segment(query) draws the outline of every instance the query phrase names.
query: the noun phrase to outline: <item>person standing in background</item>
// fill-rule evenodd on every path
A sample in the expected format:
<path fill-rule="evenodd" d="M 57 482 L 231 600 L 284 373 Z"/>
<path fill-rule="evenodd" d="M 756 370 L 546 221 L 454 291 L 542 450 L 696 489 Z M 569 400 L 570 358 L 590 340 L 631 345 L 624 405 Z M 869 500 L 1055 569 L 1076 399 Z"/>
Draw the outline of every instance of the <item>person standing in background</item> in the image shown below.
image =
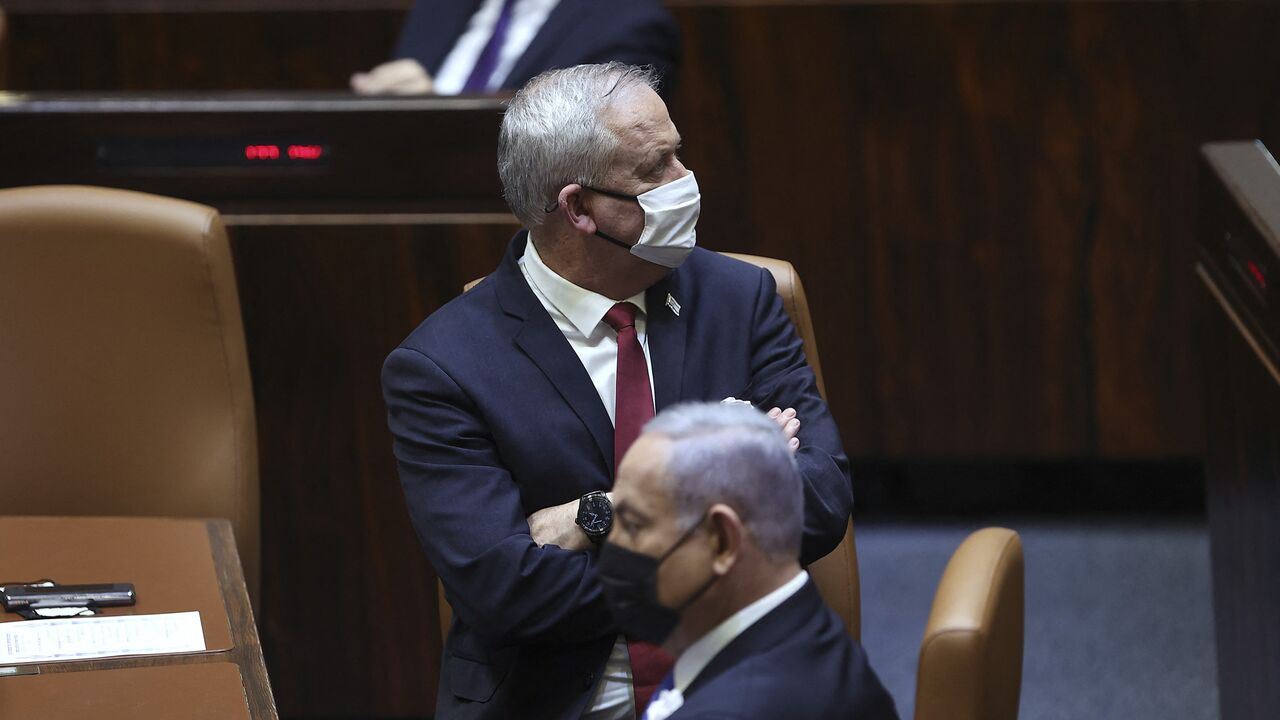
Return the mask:
<path fill-rule="evenodd" d="M 681 60 L 681 34 L 674 19 L 658 0 L 418 0 L 409 14 L 399 40 L 393 60 L 351 77 L 351 88 L 359 94 L 479 94 L 516 89 L 544 70 L 613 61 L 652 66 L 667 92 L 673 87 Z"/>

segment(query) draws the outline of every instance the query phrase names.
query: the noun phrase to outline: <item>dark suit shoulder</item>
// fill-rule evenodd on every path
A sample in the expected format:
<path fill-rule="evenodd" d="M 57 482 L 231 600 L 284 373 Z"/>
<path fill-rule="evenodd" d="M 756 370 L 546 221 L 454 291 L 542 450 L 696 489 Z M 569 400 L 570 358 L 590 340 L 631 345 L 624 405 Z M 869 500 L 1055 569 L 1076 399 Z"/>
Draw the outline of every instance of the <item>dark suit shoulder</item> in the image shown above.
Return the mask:
<path fill-rule="evenodd" d="M 438 361 L 443 356 L 457 357 L 475 353 L 492 352 L 494 342 L 504 324 L 504 315 L 496 299 L 492 281 L 488 277 L 471 290 L 452 299 L 427 317 L 406 338 L 399 347 L 417 351 Z"/>
<path fill-rule="evenodd" d="M 692 285 L 702 291 L 720 296 L 727 293 L 733 295 L 752 298 L 760 292 L 764 278 L 768 271 L 753 264 L 712 251 L 701 248 L 696 248 L 678 271 L 688 277 Z"/>
<path fill-rule="evenodd" d="M 730 669 L 697 689 L 686 701 L 688 717 L 711 717 L 717 715 L 747 718 L 794 717 L 818 720 L 862 717 L 849 711 L 862 703 L 860 697 L 869 690 L 883 692 L 866 662 L 865 654 L 841 631 L 808 636 L 804 642 L 791 642 L 776 646 L 772 650 L 741 659 Z M 684 719 L 685 712 L 676 716 Z"/>
<path fill-rule="evenodd" d="M 739 717 L 743 718 L 794 717 L 812 720 L 897 720 L 891 698 L 871 668 L 864 649 L 846 633 L 840 619 L 822 603 L 811 583 L 737 638 L 716 657 L 690 689 L 683 707 L 672 718 Z"/>

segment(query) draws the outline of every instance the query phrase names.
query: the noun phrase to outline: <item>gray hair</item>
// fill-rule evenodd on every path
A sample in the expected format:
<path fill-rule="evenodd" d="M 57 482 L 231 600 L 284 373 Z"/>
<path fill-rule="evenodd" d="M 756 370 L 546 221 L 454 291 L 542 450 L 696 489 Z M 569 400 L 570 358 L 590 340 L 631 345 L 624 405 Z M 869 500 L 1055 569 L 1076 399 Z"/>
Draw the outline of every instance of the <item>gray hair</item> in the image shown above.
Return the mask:
<path fill-rule="evenodd" d="M 794 560 L 799 558 L 803 523 L 803 488 L 800 473 L 786 439 L 777 423 L 755 408 L 743 404 L 684 403 L 664 410 L 646 425 L 643 432 L 657 434 L 671 441 L 665 471 L 681 530 L 694 526 L 712 504 L 725 503 L 737 512 L 757 546 L 774 561 Z"/>
<path fill-rule="evenodd" d="M 631 89 L 642 87 L 656 90 L 658 81 L 652 68 L 613 62 L 607 64 L 578 66 L 547 71 L 531 79 L 510 101 L 502 121 L 498 146 L 498 170 L 504 189 L 504 196 L 514 215 L 528 228 L 538 227 L 545 219 L 545 209 L 555 201 L 561 188 L 568 184 L 599 184 L 610 167 L 619 144 L 618 138 L 603 120 L 604 113 L 614 99 Z"/>

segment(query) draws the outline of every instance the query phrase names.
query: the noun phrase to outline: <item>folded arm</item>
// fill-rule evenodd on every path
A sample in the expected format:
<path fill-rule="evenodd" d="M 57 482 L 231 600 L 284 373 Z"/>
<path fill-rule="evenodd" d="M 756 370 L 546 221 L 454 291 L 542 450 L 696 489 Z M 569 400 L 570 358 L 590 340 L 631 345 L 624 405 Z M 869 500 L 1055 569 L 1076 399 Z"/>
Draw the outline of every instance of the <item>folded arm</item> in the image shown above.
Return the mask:
<path fill-rule="evenodd" d="M 456 617 L 478 633 L 500 643 L 584 642 L 615 630 L 593 568 L 594 559 L 591 553 L 535 543 L 523 508 L 518 485 L 500 459 L 493 437 L 465 391 L 429 357 L 414 350 L 400 347 L 389 356 L 383 368 L 383 388 L 402 486 L 414 526 L 429 559 L 442 581 Z"/>

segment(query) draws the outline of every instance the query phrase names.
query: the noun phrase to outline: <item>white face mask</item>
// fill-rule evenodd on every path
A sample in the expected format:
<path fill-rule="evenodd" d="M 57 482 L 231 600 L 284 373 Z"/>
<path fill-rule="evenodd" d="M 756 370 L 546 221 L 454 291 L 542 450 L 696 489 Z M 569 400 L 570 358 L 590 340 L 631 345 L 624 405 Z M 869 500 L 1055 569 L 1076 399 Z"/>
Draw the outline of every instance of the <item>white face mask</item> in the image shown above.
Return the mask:
<path fill-rule="evenodd" d="M 696 226 L 700 212 L 700 192 L 693 171 L 684 176 L 637 196 L 627 195 L 585 186 L 594 191 L 608 196 L 637 201 L 645 213 L 644 228 L 637 243 L 631 245 L 597 230 L 596 235 L 628 249 L 634 255 L 655 264 L 670 268 L 679 267 L 696 246 Z"/>

